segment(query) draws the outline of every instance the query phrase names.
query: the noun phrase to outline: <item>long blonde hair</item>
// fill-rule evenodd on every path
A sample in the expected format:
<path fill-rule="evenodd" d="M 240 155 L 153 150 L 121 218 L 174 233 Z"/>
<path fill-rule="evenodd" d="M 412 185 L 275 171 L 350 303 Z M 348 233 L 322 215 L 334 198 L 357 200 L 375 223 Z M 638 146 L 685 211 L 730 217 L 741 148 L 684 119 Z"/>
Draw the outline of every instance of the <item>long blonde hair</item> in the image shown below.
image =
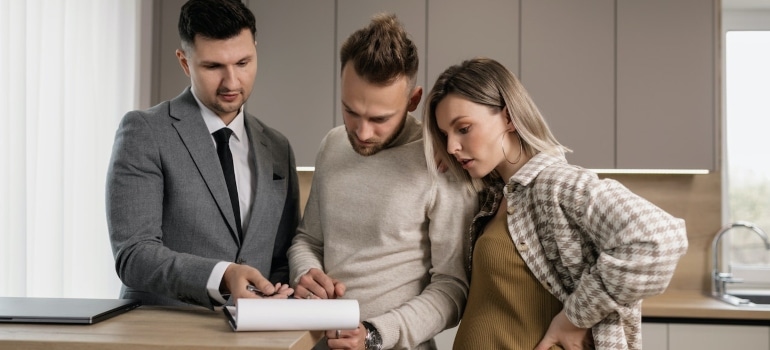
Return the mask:
<path fill-rule="evenodd" d="M 438 128 L 435 112 L 437 106 L 448 94 L 456 94 L 469 101 L 499 110 L 507 107 L 508 113 L 521 140 L 524 152 L 531 157 L 543 151 L 558 156 L 571 151 L 557 141 L 537 107 L 524 87 L 514 74 L 497 61 L 489 58 L 477 57 L 447 68 L 438 78 L 428 96 L 423 115 L 425 155 L 430 170 L 437 177 L 436 164 L 433 157 L 437 155 L 442 162 L 448 166 L 450 172 L 467 183 L 470 189 L 477 191 L 494 181 L 499 181 L 499 175 L 494 172 L 480 180 L 471 178 L 458 161 L 447 153 L 447 138 Z"/>

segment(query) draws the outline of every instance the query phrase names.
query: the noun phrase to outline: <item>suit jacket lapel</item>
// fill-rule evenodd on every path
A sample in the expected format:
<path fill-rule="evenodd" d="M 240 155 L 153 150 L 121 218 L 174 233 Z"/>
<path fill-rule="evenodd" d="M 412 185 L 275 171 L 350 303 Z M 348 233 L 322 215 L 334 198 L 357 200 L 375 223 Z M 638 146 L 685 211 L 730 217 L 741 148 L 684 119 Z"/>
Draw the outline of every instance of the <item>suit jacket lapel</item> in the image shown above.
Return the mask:
<path fill-rule="evenodd" d="M 177 120 L 173 125 L 186 147 L 217 204 L 223 214 L 230 229 L 230 233 L 234 240 L 240 244 L 235 223 L 235 218 L 221 167 L 214 144 L 201 115 L 200 110 L 189 88 L 187 88 L 181 95 L 171 101 L 169 115 Z"/>
<path fill-rule="evenodd" d="M 245 114 L 245 122 L 255 160 L 255 191 L 247 230 L 244 234 L 244 245 L 254 245 L 258 247 L 272 247 L 276 236 L 272 233 L 276 232 L 283 205 L 285 191 L 277 191 L 274 179 L 274 158 L 262 126 L 253 115 Z"/>

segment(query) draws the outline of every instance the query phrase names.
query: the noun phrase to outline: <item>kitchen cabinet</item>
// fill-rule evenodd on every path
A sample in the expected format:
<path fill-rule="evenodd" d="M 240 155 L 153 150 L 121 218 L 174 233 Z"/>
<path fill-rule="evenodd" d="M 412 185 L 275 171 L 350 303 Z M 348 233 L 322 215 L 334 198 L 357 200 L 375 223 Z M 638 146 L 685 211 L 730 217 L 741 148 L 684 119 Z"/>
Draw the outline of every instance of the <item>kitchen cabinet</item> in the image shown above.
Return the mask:
<path fill-rule="evenodd" d="M 718 2 L 698 0 L 648 0 L 644 1 L 617 1 L 617 57 L 616 62 L 617 78 L 617 132 L 616 136 L 617 168 L 644 169 L 716 169 L 717 92 L 716 73 L 718 69 L 716 47 L 718 40 Z"/>
<path fill-rule="evenodd" d="M 521 78 L 559 140 L 575 152 L 566 156 L 572 163 L 586 167 L 604 169 L 716 169 L 717 138 L 716 53 L 717 8 L 714 1 L 691 0 L 675 1 L 629 1 L 595 0 L 578 2 L 522 0 Z"/>
<path fill-rule="evenodd" d="M 456 0 L 443 0 L 441 1 L 428 1 L 428 12 L 427 83 L 425 97 L 429 92 L 438 76 L 447 68 L 464 60 L 479 56 L 484 56 L 495 59 L 515 73 L 518 73 L 519 59 L 519 12 L 520 0 L 480 0 L 476 1 Z"/>
<path fill-rule="evenodd" d="M 329 129 L 341 124 L 339 46 L 353 31 L 366 25 L 375 12 L 395 12 L 417 46 L 421 61 L 417 80 L 426 97 L 438 75 L 448 67 L 475 56 L 487 56 L 498 60 L 521 78 L 559 140 L 576 152 L 566 155 L 572 163 L 594 169 L 716 169 L 719 98 L 717 87 L 719 9 L 717 0 L 641 1 L 592 0 L 581 1 L 485 0 L 471 2 L 460 0 L 395 0 L 384 2 L 348 0 L 323 1 L 297 0 L 289 2 L 247 0 L 257 19 L 259 68 L 253 92 L 245 108 L 288 137 L 294 148 L 298 166 L 313 166 L 319 142 Z M 179 43 L 176 27 L 179 9 L 185 0 L 168 0 L 155 2 L 152 104 L 175 97 L 189 82 L 173 54 Z M 421 120 L 423 103 L 413 115 Z"/>
<path fill-rule="evenodd" d="M 171 99 L 179 95 L 186 86 L 190 85 L 190 78 L 186 76 L 176 56 L 176 49 L 181 47 L 177 28 L 180 9 L 187 0 L 165 0 L 154 2 L 153 7 L 154 14 L 153 19 L 153 39 L 154 43 L 153 48 L 151 85 L 152 89 L 150 96 L 152 105 Z"/>
<path fill-rule="evenodd" d="M 290 140 L 296 156 L 297 166 L 313 166 L 317 149 L 322 138 L 334 125 L 335 106 L 333 89 L 335 62 L 335 21 L 334 2 L 327 1 L 297 0 L 286 2 L 259 0 L 246 1 L 255 15 L 257 27 L 258 70 L 252 93 L 246 104 L 246 110 L 285 135 Z M 175 97 L 191 82 L 182 70 L 175 55 L 175 50 L 180 46 L 177 26 L 180 9 L 187 0 L 166 0 L 154 2 L 154 28 L 153 79 L 151 97 L 153 105 Z"/>
<path fill-rule="evenodd" d="M 334 88 L 336 92 L 335 105 L 335 126 L 343 124 L 341 111 L 340 92 L 340 71 L 339 50 L 343 43 L 352 33 L 368 24 L 374 14 L 382 12 L 394 13 L 409 34 L 411 39 L 417 47 L 420 62 L 418 70 L 417 86 L 425 86 L 425 76 L 426 20 L 426 0 L 417 1 L 413 0 L 370 1 L 348 0 L 337 0 L 337 23 L 335 51 L 334 56 L 335 60 L 334 73 Z M 422 102 L 414 113 L 415 117 L 421 120 Z"/>
<path fill-rule="evenodd" d="M 269 126 L 283 133 L 291 142 L 296 158 L 296 166 L 312 168 L 320 141 L 334 125 L 334 116 L 339 114 L 335 108 L 335 96 L 332 87 L 335 81 L 334 71 L 337 64 L 335 60 L 335 15 L 333 2 L 309 0 L 277 1 L 263 0 L 250 0 L 249 5 L 255 15 L 257 26 L 258 71 L 252 93 L 246 105 L 247 110 Z"/>
<path fill-rule="evenodd" d="M 770 349 L 770 326 L 724 325 L 710 325 L 642 322 L 642 349 L 647 350 L 689 350 L 693 349 L 706 350 L 745 349 L 759 350 Z M 439 350 L 451 350 L 457 328 L 455 327 L 441 332 L 435 339 Z"/>
<path fill-rule="evenodd" d="M 668 350 L 668 324 L 664 323 L 648 323 L 642 322 L 642 349 L 647 350 Z"/>
<path fill-rule="evenodd" d="M 447 329 L 439 333 L 434 339 L 438 350 L 452 350 L 453 348 L 454 339 L 456 335 L 459 325 L 452 328 Z"/>
<path fill-rule="evenodd" d="M 568 0 L 552 1 L 524 1 L 522 2 L 521 31 L 521 72 L 519 77 L 547 121 L 556 138 L 573 152 L 566 155 L 571 163 L 589 168 L 602 169 L 615 168 L 615 57 L 615 0 L 592 0 L 576 2 Z"/>
<path fill-rule="evenodd" d="M 754 349 L 759 350 L 766 349 L 770 349 L 770 326 L 726 325 L 675 324 L 668 324 L 669 330 L 669 339 L 668 350 L 688 350 L 692 349 L 707 350 L 742 349 Z"/>

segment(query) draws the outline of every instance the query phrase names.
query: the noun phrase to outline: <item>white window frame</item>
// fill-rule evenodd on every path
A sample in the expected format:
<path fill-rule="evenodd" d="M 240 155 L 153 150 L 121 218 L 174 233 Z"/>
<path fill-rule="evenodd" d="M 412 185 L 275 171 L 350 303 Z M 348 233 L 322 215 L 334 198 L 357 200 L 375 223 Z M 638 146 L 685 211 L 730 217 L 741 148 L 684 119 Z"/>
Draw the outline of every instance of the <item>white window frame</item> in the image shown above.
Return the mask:
<path fill-rule="evenodd" d="M 725 44 L 728 31 L 770 31 L 770 6 L 766 9 L 724 9 L 722 13 L 722 39 Z M 744 282 L 730 287 L 743 289 L 766 288 L 770 283 L 770 266 L 729 264 L 729 269 L 735 278 Z M 731 220 L 729 216 L 730 211 L 728 198 L 729 170 L 725 163 L 722 167 L 722 206 L 722 221 L 726 226 Z M 727 155 L 726 126 L 726 79 L 721 80 L 722 102 L 721 135 L 721 151 L 723 155 Z M 723 257 L 729 257 L 730 238 L 728 233 L 722 240 L 721 252 Z M 726 58 L 725 45 L 722 45 L 722 76 L 726 77 L 725 66 Z M 723 259 L 723 264 L 728 264 L 730 259 Z M 770 228 L 761 228 L 767 231 Z"/>

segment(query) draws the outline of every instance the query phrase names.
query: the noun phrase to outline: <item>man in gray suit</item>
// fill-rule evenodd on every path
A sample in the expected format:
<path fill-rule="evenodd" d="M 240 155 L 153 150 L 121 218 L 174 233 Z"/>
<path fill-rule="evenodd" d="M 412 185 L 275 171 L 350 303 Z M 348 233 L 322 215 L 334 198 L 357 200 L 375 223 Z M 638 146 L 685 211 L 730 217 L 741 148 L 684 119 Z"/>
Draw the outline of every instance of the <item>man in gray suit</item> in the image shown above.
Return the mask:
<path fill-rule="evenodd" d="M 177 97 L 144 111 L 131 111 L 125 115 L 117 131 L 107 181 L 107 215 L 110 237 L 118 275 L 124 284 L 120 297 L 140 299 L 144 304 L 175 305 L 195 304 L 210 308 L 226 303 L 228 293 L 232 299 L 266 295 L 283 299 L 294 291 L 288 287 L 288 264 L 286 252 L 295 233 L 299 217 L 299 191 L 293 151 L 285 137 L 242 109 L 251 91 L 257 70 L 256 33 L 255 19 L 250 10 L 238 0 L 190 0 L 182 8 L 179 23 L 179 31 L 182 45 L 176 54 L 184 71 L 191 79 L 191 85 Z M 258 287 L 258 292 L 247 290 L 249 285 Z"/>

